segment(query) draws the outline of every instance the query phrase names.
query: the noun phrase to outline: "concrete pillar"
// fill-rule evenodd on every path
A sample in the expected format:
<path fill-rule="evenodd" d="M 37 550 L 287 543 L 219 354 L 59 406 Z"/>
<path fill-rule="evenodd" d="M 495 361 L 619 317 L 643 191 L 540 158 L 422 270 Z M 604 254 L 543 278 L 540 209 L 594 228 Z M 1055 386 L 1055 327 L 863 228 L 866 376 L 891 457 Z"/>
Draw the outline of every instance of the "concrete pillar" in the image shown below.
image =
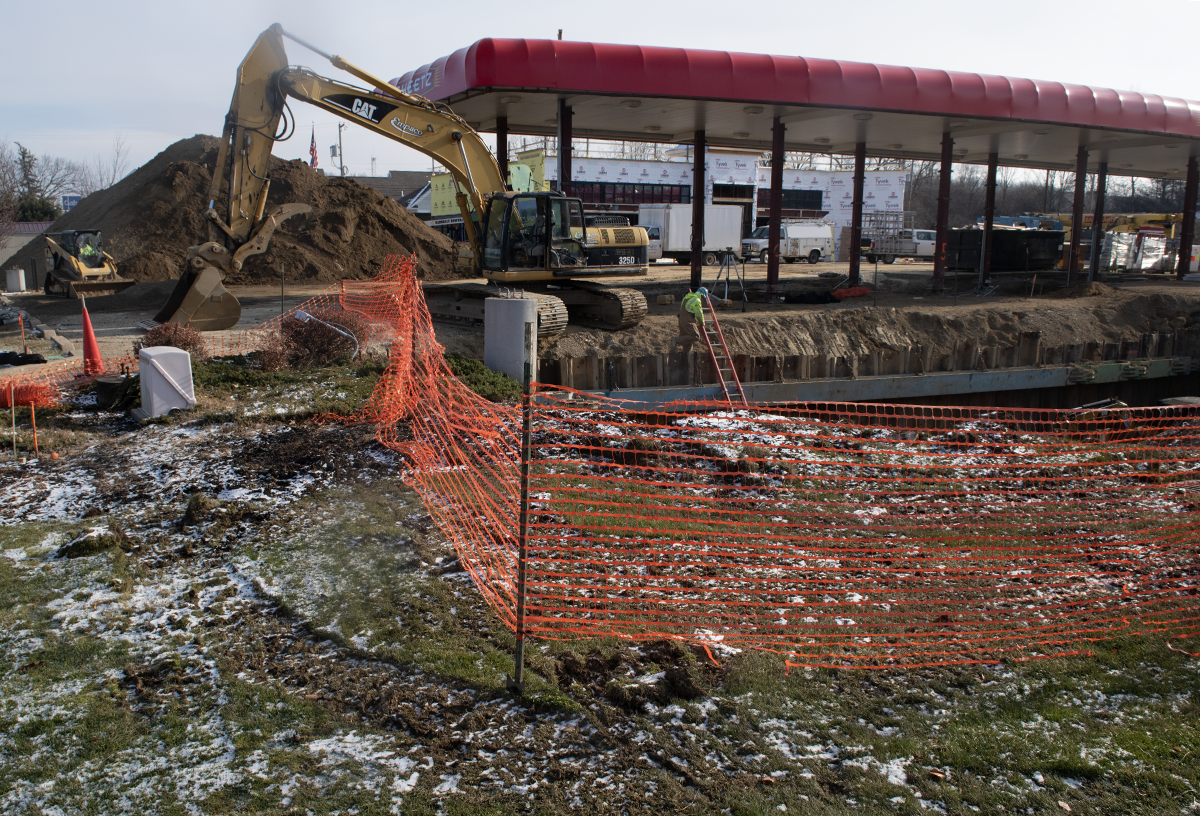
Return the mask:
<path fill-rule="evenodd" d="M 570 187 L 572 160 L 572 119 L 573 111 L 565 99 L 559 99 L 557 120 L 558 154 L 558 188 L 560 192 L 570 195 Z"/>
<path fill-rule="evenodd" d="M 537 303 L 534 299 L 518 298 L 486 298 L 485 303 L 484 322 L 485 336 L 484 363 L 490 369 L 506 374 L 519 382 L 523 381 L 524 371 L 525 323 L 534 323 L 531 370 L 536 381 L 537 375 Z"/>
<path fill-rule="evenodd" d="M 507 146 L 508 138 L 508 122 L 506 116 L 501 116 L 497 118 L 496 133 L 496 158 L 498 163 L 502 178 L 507 186 L 509 182 L 508 175 L 508 150 Z"/>
<path fill-rule="evenodd" d="M 991 250 L 995 210 L 995 197 L 998 160 L 998 153 L 989 153 L 988 167 L 985 190 L 985 216 L 984 233 L 982 238 L 978 286 L 982 289 L 986 281 L 990 281 L 991 267 Z"/>
<path fill-rule="evenodd" d="M 1191 247 L 1194 241 L 1195 223 L 1197 202 L 1198 172 L 1196 157 L 1191 157 L 1188 161 L 1183 213 L 1182 229 L 1176 276 L 1181 280 L 1190 270 Z"/>
<path fill-rule="evenodd" d="M 936 240 L 932 286 L 933 292 L 941 292 L 944 288 L 948 235 L 949 203 L 953 153 L 953 140 L 949 131 L 943 133 L 939 179 L 938 203 L 936 221 Z"/>
<path fill-rule="evenodd" d="M 1071 283 L 1072 277 L 1079 268 L 1081 238 L 1083 226 L 1083 209 L 1086 183 L 1088 151 L 1082 144 L 1078 149 L 1072 215 L 1072 225 L 1067 274 L 1067 286 Z"/>
<path fill-rule="evenodd" d="M 849 257 L 848 286 L 853 287 L 860 284 L 860 269 L 861 255 L 860 251 L 862 235 L 862 212 L 865 172 L 865 142 L 856 142 L 855 155 L 855 165 L 853 181 L 853 191 L 851 237 L 851 243 Z"/>
<path fill-rule="evenodd" d="M 702 278 L 705 201 L 705 130 L 696 130 L 694 138 L 693 180 L 692 203 L 691 271 L 690 286 L 693 291 L 702 286 Z"/>
<path fill-rule="evenodd" d="M 779 267 L 780 263 L 779 250 L 781 231 L 783 166 L 785 161 L 784 138 L 786 126 L 775 116 L 772 131 L 771 175 L 770 184 L 770 218 L 768 242 L 767 293 L 775 293 L 779 291 Z"/>
<path fill-rule="evenodd" d="M 1099 267 L 1102 251 L 1102 247 L 1104 234 L 1103 227 L 1107 172 L 1107 162 L 1103 161 L 1099 163 L 1096 181 L 1092 244 L 1088 275 L 1088 282 L 1098 280 Z"/>

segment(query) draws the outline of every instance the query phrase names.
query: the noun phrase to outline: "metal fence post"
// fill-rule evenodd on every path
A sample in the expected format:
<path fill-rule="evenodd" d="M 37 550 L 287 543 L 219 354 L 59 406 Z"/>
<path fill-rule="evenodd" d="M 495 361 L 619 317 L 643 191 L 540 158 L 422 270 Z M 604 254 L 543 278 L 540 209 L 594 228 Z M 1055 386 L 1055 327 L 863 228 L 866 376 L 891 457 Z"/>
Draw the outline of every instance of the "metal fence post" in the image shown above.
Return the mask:
<path fill-rule="evenodd" d="M 519 528 L 518 537 L 516 632 L 514 675 L 508 679 L 507 688 L 522 694 L 525 688 L 523 669 L 525 630 L 525 603 L 530 457 L 532 421 L 532 369 L 534 324 L 526 322 L 525 326 L 523 388 L 523 420 L 521 446 Z"/>

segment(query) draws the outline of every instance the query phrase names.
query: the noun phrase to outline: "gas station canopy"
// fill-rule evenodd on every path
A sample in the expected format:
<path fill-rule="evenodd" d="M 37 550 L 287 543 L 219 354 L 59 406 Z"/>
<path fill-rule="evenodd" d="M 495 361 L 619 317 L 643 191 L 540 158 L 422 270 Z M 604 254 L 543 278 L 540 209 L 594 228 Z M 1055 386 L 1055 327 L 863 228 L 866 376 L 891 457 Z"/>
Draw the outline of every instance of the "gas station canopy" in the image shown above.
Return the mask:
<path fill-rule="evenodd" d="M 707 145 L 769 152 L 773 117 L 786 126 L 785 150 L 851 154 L 862 140 L 869 156 L 939 160 L 944 131 L 954 139 L 954 161 L 984 164 L 995 151 L 1000 165 L 1074 171 L 1079 146 L 1087 147 L 1090 170 L 1107 161 L 1109 174 L 1183 179 L 1189 156 L 1200 155 L 1200 103 L 1181 99 L 1038 80 L 832 60 L 687 49 L 541 40 L 488 38 L 391 81 L 401 89 L 445 103 L 480 131 L 494 131 L 504 116 L 509 134 L 555 135 L 559 99 L 573 108 L 572 137 L 688 144 L 697 130 L 705 131 Z"/>

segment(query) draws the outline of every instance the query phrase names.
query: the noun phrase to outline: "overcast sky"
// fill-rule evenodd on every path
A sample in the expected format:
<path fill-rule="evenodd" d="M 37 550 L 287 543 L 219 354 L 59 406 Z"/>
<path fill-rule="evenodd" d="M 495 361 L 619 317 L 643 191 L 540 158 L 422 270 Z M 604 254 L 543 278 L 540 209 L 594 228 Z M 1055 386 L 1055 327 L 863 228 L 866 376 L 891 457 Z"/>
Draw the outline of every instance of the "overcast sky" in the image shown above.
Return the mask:
<path fill-rule="evenodd" d="M 1191 33 L 1200 30 L 1200 1 L 1161 0 L 1147 16 L 1126 2 L 1019 4 L 935 2 L 931 0 L 872 2 L 713 2 L 709 0 L 605 3 L 553 2 L 325 0 L 212 0 L 185 2 L 5 0 L 5 81 L 0 84 L 0 140 L 18 141 L 35 151 L 83 161 L 108 152 L 118 133 L 131 149 L 131 170 L 174 141 L 197 133 L 218 134 L 230 99 L 236 67 L 260 32 L 276 21 L 294 34 L 388 79 L 486 37 L 553 38 L 564 28 L 564 39 L 711 49 L 852 60 L 1045 79 L 1200 100 L 1200 80 Z M 373 156 L 380 176 L 390 169 L 428 168 L 427 157 L 352 126 L 342 133 L 349 172 L 369 175 Z M 336 117 L 293 101 L 300 133 L 275 149 L 282 158 L 306 158 L 313 122 L 323 168 L 329 168 L 329 145 L 337 141 Z M 357 82 L 290 41 L 289 58 L 331 77 Z"/>

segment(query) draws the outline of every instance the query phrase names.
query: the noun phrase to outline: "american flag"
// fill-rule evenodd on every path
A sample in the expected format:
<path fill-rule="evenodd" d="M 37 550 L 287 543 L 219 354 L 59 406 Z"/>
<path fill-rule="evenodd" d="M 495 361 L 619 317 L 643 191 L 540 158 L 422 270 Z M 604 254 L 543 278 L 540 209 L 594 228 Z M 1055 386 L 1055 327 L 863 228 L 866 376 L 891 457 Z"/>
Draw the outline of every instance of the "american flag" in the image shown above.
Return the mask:
<path fill-rule="evenodd" d="M 315 125 L 312 132 L 312 138 L 310 142 L 310 167 L 314 169 L 318 168 L 318 153 L 315 141 Z"/>

